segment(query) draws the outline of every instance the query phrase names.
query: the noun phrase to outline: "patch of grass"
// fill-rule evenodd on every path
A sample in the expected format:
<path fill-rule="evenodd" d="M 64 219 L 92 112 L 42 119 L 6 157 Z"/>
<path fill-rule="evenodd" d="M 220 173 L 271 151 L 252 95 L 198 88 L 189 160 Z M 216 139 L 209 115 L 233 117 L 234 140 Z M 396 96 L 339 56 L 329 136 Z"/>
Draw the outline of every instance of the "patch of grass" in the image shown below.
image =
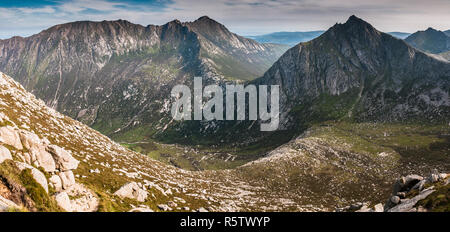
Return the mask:
<path fill-rule="evenodd" d="M 417 206 L 421 206 L 433 212 L 450 212 L 450 184 L 444 185 L 443 183 L 439 183 L 435 185 L 435 187 L 436 191 L 431 194 L 426 198 L 420 201 L 415 205 Z"/>
<path fill-rule="evenodd" d="M 36 207 L 39 211 L 50 212 L 59 212 L 63 211 L 57 204 L 55 200 L 49 196 L 41 185 L 35 181 L 33 177 L 30 169 L 25 169 L 20 173 L 19 178 L 26 189 L 28 194 L 34 202 Z"/>

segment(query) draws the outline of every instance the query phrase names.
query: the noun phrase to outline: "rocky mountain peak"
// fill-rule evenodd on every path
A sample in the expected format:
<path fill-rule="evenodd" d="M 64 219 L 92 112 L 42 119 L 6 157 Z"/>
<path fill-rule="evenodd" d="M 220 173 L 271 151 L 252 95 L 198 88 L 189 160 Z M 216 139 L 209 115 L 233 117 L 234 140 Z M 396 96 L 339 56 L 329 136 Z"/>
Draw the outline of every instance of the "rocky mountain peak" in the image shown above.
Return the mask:
<path fill-rule="evenodd" d="M 405 41 L 414 47 L 426 52 L 436 54 L 446 52 L 450 50 L 450 37 L 445 33 L 430 27 L 427 30 L 414 33 L 405 39 Z"/>
<path fill-rule="evenodd" d="M 201 21 L 210 22 L 214 22 L 218 23 L 216 21 L 205 15 L 206 16 L 202 16 L 200 17 L 195 21 Z"/>
<path fill-rule="evenodd" d="M 182 25 L 182 22 L 180 20 L 176 19 L 175 19 L 171 21 L 166 24 L 167 25 Z"/>
<path fill-rule="evenodd" d="M 353 15 L 349 17 L 349 19 L 343 24 L 337 24 L 330 29 L 329 31 L 331 31 L 335 33 L 344 34 L 347 36 L 355 36 L 353 37 L 361 36 L 365 36 L 363 37 L 370 36 L 368 37 L 378 35 L 381 33 L 375 29 L 372 25 L 365 21 Z"/>
<path fill-rule="evenodd" d="M 329 95 L 338 97 L 345 93 L 352 96 L 353 105 L 348 105 L 347 112 L 340 115 L 358 115 L 359 119 L 396 120 L 405 117 L 439 118 L 438 114 L 442 115 L 446 111 L 449 103 L 445 101 L 434 104 L 428 102 L 418 111 L 410 110 L 415 108 L 412 99 L 417 102 L 422 102 L 421 98 L 432 94 L 431 90 L 422 91 L 420 87 L 429 84 L 438 90 L 440 95 L 448 96 L 444 89 L 448 80 L 449 65 L 433 58 L 407 45 L 404 41 L 396 39 L 389 35 L 378 31 L 368 23 L 352 15 L 345 24 L 337 24 L 319 37 L 307 43 L 302 43 L 286 52 L 268 71 L 259 82 L 281 84 L 283 93 L 279 104 L 287 111 L 296 104 L 307 102 L 312 105 L 311 109 L 301 113 L 303 117 L 313 111 L 321 103 L 309 102 L 313 99 Z M 379 96 L 383 95 L 386 89 L 393 93 L 392 100 L 388 101 L 386 97 L 379 103 Z M 408 87 L 409 83 L 414 83 L 414 87 Z M 369 84 L 377 82 L 378 86 Z M 343 106 L 339 106 L 340 111 Z M 442 112 L 437 114 L 433 112 Z"/>
<path fill-rule="evenodd" d="M 427 28 L 426 32 L 439 32 L 439 31 L 431 27 Z"/>
<path fill-rule="evenodd" d="M 192 22 L 186 23 L 187 25 L 196 29 L 200 31 L 207 32 L 224 32 L 228 34 L 230 33 L 226 27 L 218 22 L 212 19 L 207 16 L 203 16 Z"/>

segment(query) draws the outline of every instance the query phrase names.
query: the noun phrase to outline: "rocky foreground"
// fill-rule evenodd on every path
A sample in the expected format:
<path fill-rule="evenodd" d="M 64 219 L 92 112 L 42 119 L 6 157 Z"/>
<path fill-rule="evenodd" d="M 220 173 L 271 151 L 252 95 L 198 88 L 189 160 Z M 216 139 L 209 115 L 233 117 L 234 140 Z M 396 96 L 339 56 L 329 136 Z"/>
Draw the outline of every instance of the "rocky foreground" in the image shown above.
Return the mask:
<path fill-rule="evenodd" d="M 371 207 L 370 203 L 364 202 L 366 203 L 359 202 L 343 208 L 338 208 L 336 212 L 417 212 L 440 211 L 448 212 L 450 209 L 450 174 L 440 173 L 435 169 L 434 172 L 427 177 L 423 177 L 419 175 L 413 174 L 402 177 L 396 181 L 393 187 L 393 192 L 390 198 L 384 204 L 380 203 Z"/>

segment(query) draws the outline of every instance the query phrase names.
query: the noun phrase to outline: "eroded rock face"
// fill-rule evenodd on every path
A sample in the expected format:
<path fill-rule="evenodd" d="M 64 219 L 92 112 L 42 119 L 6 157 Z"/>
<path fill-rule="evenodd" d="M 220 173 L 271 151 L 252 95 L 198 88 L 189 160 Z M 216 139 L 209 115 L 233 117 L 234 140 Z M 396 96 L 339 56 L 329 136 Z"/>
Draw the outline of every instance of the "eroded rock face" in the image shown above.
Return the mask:
<path fill-rule="evenodd" d="M 20 129 L 3 113 L 0 113 L 0 120 L 9 126 L 0 127 L 0 163 L 9 159 L 13 160 L 18 159 L 15 163 L 19 171 L 29 169 L 34 180 L 48 193 L 49 191 L 49 186 L 53 188 L 56 193 L 53 197 L 61 208 L 67 211 L 95 211 L 98 205 L 98 201 L 95 194 L 81 184 L 77 184 L 73 172 L 78 166 L 79 162 L 66 150 L 49 142 L 46 138 L 41 139 L 38 135 L 31 131 Z M 0 206 L 0 211 L 15 206 L 3 200 Z M 27 208 L 34 211 L 33 204 L 28 204 Z M 52 174 L 48 181 L 44 172 Z M 29 128 L 26 124 L 22 124 L 21 128 Z M 15 156 L 12 155 L 10 149 L 13 149 Z M 74 196 L 74 200 L 70 200 L 70 196 Z M 43 171 L 37 169 L 42 167 Z M 25 195 L 27 190 L 23 190 Z"/>
<path fill-rule="evenodd" d="M 36 167 L 37 166 L 43 167 L 46 172 L 52 172 L 56 171 L 56 165 L 54 160 L 52 157 L 52 155 L 45 150 L 44 147 L 35 147 L 37 148 L 32 148 L 30 151 L 31 162 L 36 163 Z"/>
<path fill-rule="evenodd" d="M 41 141 L 39 137 L 35 134 L 28 131 L 22 130 L 21 130 L 19 134 L 23 147 L 24 147 L 29 150 L 33 149 L 31 148 L 36 148 L 41 146 Z"/>
<path fill-rule="evenodd" d="M 414 209 L 415 204 L 419 201 L 426 198 L 426 197 L 431 194 L 436 190 L 430 189 L 426 189 L 418 194 L 418 195 L 410 199 L 407 199 L 400 202 L 401 203 L 397 205 L 388 210 L 388 212 L 414 212 L 418 210 L 416 209 Z"/>
<path fill-rule="evenodd" d="M 56 165 L 54 160 L 51 154 L 46 151 L 45 146 L 46 148 L 46 143 L 42 140 L 35 134 L 29 131 L 24 130 L 20 130 L 19 134 L 23 147 L 29 151 L 24 154 L 25 162 L 31 165 L 34 165 L 38 167 L 42 167 L 47 172 L 52 172 L 56 171 Z"/>
<path fill-rule="evenodd" d="M 123 198 L 127 198 L 134 199 L 140 202 L 144 202 L 146 200 L 148 193 L 147 191 L 139 187 L 139 185 L 135 182 L 130 182 L 132 183 L 128 183 L 123 186 L 117 191 L 114 194 L 118 196 Z"/>
<path fill-rule="evenodd" d="M 64 191 L 70 196 L 74 199 L 70 200 L 71 206 L 72 211 L 77 212 L 92 212 L 96 210 L 97 210 L 99 202 L 95 194 L 90 190 L 83 185 L 78 183 L 73 184 L 68 190 Z"/>
<path fill-rule="evenodd" d="M 6 160 L 12 160 L 12 157 L 10 151 L 5 147 L 0 145 L 0 163 L 4 162 Z"/>
<path fill-rule="evenodd" d="M 72 208 L 69 196 L 68 195 L 66 192 L 60 192 L 55 195 L 55 199 L 59 206 L 65 210 L 65 211 L 70 212 L 72 211 Z"/>
<path fill-rule="evenodd" d="M 58 174 L 60 178 L 62 183 L 62 187 L 63 189 L 67 189 L 73 185 L 75 184 L 75 179 L 74 175 L 72 171 L 64 171 L 66 172 L 61 172 Z"/>
<path fill-rule="evenodd" d="M 57 192 L 62 191 L 62 182 L 61 178 L 57 175 L 54 175 L 50 177 L 49 180 L 50 183 Z"/>
<path fill-rule="evenodd" d="M 73 157 L 70 153 L 62 148 L 55 145 L 51 145 L 47 146 L 47 151 L 52 155 L 54 159 L 56 164 L 56 168 L 61 171 L 65 171 L 72 170 L 76 169 L 78 167 L 79 161 L 74 158 Z"/>
<path fill-rule="evenodd" d="M 436 170 L 434 170 L 427 179 L 419 175 L 413 174 L 402 177 L 395 182 L 393 188 L 393 193 L 384 205 L 380 203 L 375 205 L 373 209 L 368 207 L 367 208 L 367 203 L 358 203 L 342 208 L 337 208 L 337 212 L 347 211 L 354 212 L 426 212 L 430 210 L 416 204 L 421 200 L 425 199 L 430 195 L 436 191 L 436 182 L 439 182 L 444 185 L 448 184 L 450 179 L 446 173 L 440 173 Z M 423 188 L 424 184 L 432 185 L 424 190 Z"/>
<path fill-rule="evenodd" d="M 11 146 L 18 150 L 22 150 L 23 149 L 23 145 L 22 144 L 18 133 L 13 127 L 9 126 L 4 126 L 6 127 L 0 127 L 0 142 Z"/>
<path fill-rule="evenodd" d="M 18 209 L 21 207 L 19 206 L 13 202 L 1 196 L 0 197 L 0 212 L 4 211 L 8 211 L 9 209 L 14 208 Z"/>

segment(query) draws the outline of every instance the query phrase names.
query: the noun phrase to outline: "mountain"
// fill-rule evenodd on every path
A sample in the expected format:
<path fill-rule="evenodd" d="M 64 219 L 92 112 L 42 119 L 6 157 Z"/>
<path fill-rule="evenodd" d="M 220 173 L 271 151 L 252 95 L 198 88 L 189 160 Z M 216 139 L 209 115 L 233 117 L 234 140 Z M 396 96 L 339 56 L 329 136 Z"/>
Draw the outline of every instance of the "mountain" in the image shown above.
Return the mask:
<path fill-rule="evenodd" d="M 262 77 L 248 83 L 259 85 L 280 85 L 280 119 L 279 130 L 274 132 L 260 132 L 260 122 L 246 121 L 234 121 L 206 123 L 192 122 L 169 128 L 163 132 L 171 135 L 184 134 L 189 139 L 193 138 L 197 141 L 210 142 L 211 138 L 219 138 L 219 142 L 211 142 L 214 147 L 218 144 L 246 148 L 247 152 L 231 153 L 236 156 L 236 160 L 243 159 L 247 162 L 258 158 L 294 139 L 312 126 L 331 123 L 337 121 L 347 121 L 355 123 L 390 123 L 407 124 L 424 123 L 428 125 L 447 125 L 450 112 L 449 88 L 450 76 L 450 64 L 434 55 L 428 54 L 415 49 L 404 41 L 377 30 L 366 22 L 352 15 L 345 24 L 336 24 L 318 38 L 295 46 L 287 51 Z M 251 147 L 257 148 L 258 152 L 249 152 Z M 180 143 L 184 140 L 177 140 L 176 143 Z M 229 147 L 225 152 L 233 150 Z"/>
<path fill-rule="evenodd" d="M 445 34 L 449 36 L 450 36 L 450 30 L 446 30 L 448 31 L 444 31 Z"/>
<path fill-rule="evenodd" d="M 145 27 L 122 20 L 97 22 L 84 21 L 58 25 L 27 38 L 16 37 L 0 41 L 0 69 L 12 76 L 34 94 L 48 105 L 62 113 L 87 124 L 118 141 L 142 141 L 163 128 L 170 122 L 169 98 L 172 87 L 177 84 L 191 84 L 194 76 L 202 76 L 212 82 L 225 82 L 231 80 L 239 81 L 253 79 L 263 74 L 288 47 L 282 45 L 264 44 L 236 35 L 227 30 L 224 26 L 205 16 L 193 22 L 182 22 L 175 20 L 161 26 L 149 25 Z"/>
<path fill-rule="evenodd" d="M 318 38 L 291 48 L 261 77 L 249 82 L 256 84 L 279 84 L 281 93 L 281 130 L 260 145 L 282 139 L 289 140 L 268 151 L 266 147 L 249 143 L 239 158 L 235 153 L 237 143 L 209 144 L 206 151 L 193 144 L 163 144 L 147 140 L 150 132 L 143 130 L 141 118 L 136 117 L 130 125 L 134 130 L 126 130 L 122 137 L 136 142 L 122 143 L 128 147 L 151 150 L 143 155 L 130 150 L 83 124 L 48 107 L 45 102 L 38 100 L 10 77 L 0 74 L 0 211 L 182 211 L 329 211 L 359 202 L 380 203 L 391 195 L 391 183 L 406 173 L 424 175 L 434 169 L 448 173 L 450 162 L 448 154 L 450 141 L 449 116 L 449 64 L 413 48 L 401 40 L 380 32 L 359 18 L 352 16 L 346 23 L 335 25 Z M 237 121 L 223 129 L 232 132 L 229 139 L 245 140 L 256 139 L 240 132 L 259 129 L 258 123 Z M 222 169 L 214 159 L 219 159 L 230 168 L 223 170 L 187 171 L 175 167 L 187 161 L 194 165 L 211 162 L 211 169 Z M 134 99 L 134 87 L 127 88 L 118 93 L 124 99 Z M 123 71 L 121 64 L 137 60 L 129 58 L 116 61 L 113 73 Z M 136 102 L 131 101 L 118 105 L 109 102 L 111 109 L 126 107 Z M 441 202 L 439 195 L 447 188 L 439 188 L 430 201 Z M 117 123 L 114 118 L 103 112 L 105 123 Z M 166 158 L 169 165 L 150 159 L 156 156 Z M 180 76 L 173 83 L 186 83 L 191 79 Z M 159 133 L 170 130 L 171 123 L 168 127 L 155 129 Z M 167 115 L 161 114 L 159 120 L 170 120 Z M 165 39 L 175 41 L 177 33 Z M 189 43 L 184 40 L 176 44 L 185 46 Z M 211 137 L 225 138 L 213 133 Z M 15 65 L 26 65 L 18 61 Z"/>
<path fill-rule="evenodd" d="M 61 114 L 46 106 L 44 102 L 37 99 L 11 78 L 0 72 L 0 211 L 195 211 L 328 211 L 356 202 L 380 202 L 390 195 L 390 185 L 401 173 L 416 169 L 420 175 L 433 168 L 448 169 L 447 147 L 440 141 L 445 138 L 433 135 L 448 133 L 448 126 L 429 128 L 422 125 L 415 126 L 360 124 L 344 123 L 312 127 L 301 136 L 271 152 L 265 157 L 234 169 L 211 171 L 187 171 L 159 162 L 127 149 L 94 130 L 79 122 Z M 427 152 L 427 160 L 403 153 L 412 151 L 412 147 L 419 149 L 434 148 Z M 196 153 L 191 147 L 180 147 L 183 153 Z M 408 133 L 408 139 L 402 138 L 403 133 Z M 205 154 L 204 159 L 211 158 Z"/>
<path fill-rule="evenodd" d="M 301 42 L 305 42 L 313 39 L 321 35 L 324 31 L 307 31 L 305 32 L 275 32 L 273 33 L 256 36 L 248 36 L 248 37 L 257 41 L 261 43 L 267 43 L 284 44 L 292 46 L 297 44 Z"/>
<path fill-rule="evenodd" d="M 428 28 L 427 30 L 423 31 L 419 31 L 411 35 L 405 39 L 406 42 L 414 47 L 423 51 L 435 54 L 445 52 L 450 50 L 450 37 L 443 32 L 436 30 L 432 28 Z"/>
<path fill-rule="evenodd" d="M 200 45 L 200 56 L 204 59 L 216 70 L 221 74 L 230 79 L 239 79 L 250 80 L 260 76 L 287 50 L 287 46 L 272 44 L 261 44 L 232 33 L 223 25 L 213 20 L 206 16 L 204 16 L 193 22 L 184 23 L 184 25 L 193 31 L 198 36 Z"/>
<path fill-rule="evenodd" d="M 259 84 L 280 84 L 281 123 L 284 128 L 291 128 L 294 124 L 319 122 L 346 118 L 355 121 L 385 122 L 418 121 L 448 123 L 448 116 L 450 112 L 449 90 L 450 72 L 450 63 L 436 59 L 427 54 L 413 48 L 403 41 L 378 31 L 369 24 L 353 15 L 345 24 L 336 24 L 326 32 L 316 39 L 296 46 L 290 49 L 266 72 L 264 76 L 253 82 Z"/>
<path fill-rule="evenodd" d="M 277 32 L 256 36 L 247 36 L 247 37 L 255 40 L 261 43 L 267 43 L 284 44 L 288 45 L 293 46 L 301 42 L 305 42 L 309 41 L 318 37 L 326 31 L 307 31 L 305 32 Z M 400 39 L 404 39 L 410 35 L 410 33 L 398 32 L 388 32 L 388 34 Z"/>
<path fill-rule="evenodd" d="M 411 35 L 411 33 L 399 32 L 389 32 L 387 33 L 395 37 L 400 39 L 404 39 Z"/>
<path fill-rule="evenodd" d="M 448 51 L 446 52 L 440 53 L 439 55 L 445 59 L 449 61 L 450 61 L 450 51 Z"/>

